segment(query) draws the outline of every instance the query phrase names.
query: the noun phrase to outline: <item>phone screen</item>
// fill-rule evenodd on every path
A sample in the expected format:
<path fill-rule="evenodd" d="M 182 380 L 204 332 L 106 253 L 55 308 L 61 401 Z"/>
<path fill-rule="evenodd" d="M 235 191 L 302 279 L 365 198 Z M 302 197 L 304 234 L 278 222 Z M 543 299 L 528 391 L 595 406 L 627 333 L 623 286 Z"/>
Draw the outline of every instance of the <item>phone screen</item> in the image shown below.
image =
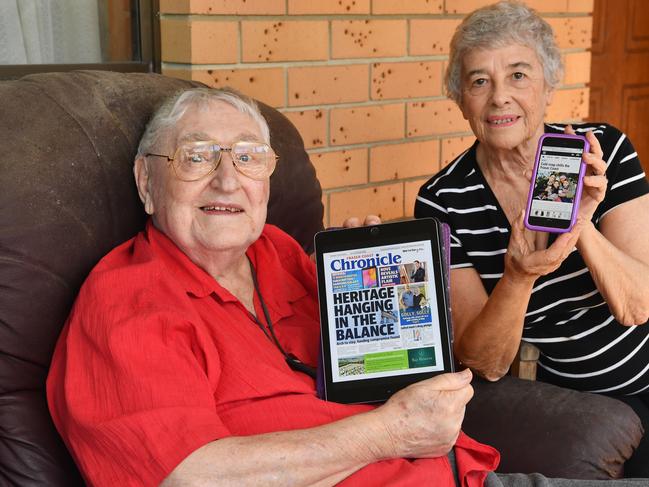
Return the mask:
<path fill-rule="evenodd" d="M 539 159 L 529 213 L 528 222 L 534 226 L 567 229 L 571 224 L 576 198 L 584 146 L 583 140 L 557 137 L 545 137 L 539 152 Z"/>

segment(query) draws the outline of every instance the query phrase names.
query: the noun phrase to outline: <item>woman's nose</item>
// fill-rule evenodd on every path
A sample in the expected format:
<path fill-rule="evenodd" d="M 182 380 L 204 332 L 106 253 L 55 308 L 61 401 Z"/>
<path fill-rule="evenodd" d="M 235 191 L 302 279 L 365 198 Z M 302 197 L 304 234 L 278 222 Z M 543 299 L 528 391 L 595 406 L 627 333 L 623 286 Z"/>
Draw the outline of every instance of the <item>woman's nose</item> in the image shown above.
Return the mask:
<path fill-rule="evenodd" d="M 496 81 L 492 83 L 491 99 L 492 103 L 496 106 L 503 106 L 507 104 L 510 100 L 510 94 L 509 87 L 506 83 Z"/>

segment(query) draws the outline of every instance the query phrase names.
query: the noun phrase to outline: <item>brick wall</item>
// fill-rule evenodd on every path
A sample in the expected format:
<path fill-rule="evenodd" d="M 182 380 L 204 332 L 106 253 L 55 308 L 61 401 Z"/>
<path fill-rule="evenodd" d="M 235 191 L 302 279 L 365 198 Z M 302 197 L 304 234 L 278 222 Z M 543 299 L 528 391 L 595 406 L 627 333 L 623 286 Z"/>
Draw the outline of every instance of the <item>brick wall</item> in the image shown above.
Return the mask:
<path fill-rule="evenodd" d="M 325 225 L 337 225 L 350 215 L 378 214 L 386 220 L 411 216 L 415 196 L 419 186 L 474 140 L 457 107 L 442 94 L 442 78 L 452 32 L 465 14 L 492 1 L 478 0 L 160 0 L 163 74 L 201 81 L 213 86 L 232 86 L 283 111 L 300 130 L 324 190 Z M 548 114 L 548 120 L 580 120 L 587 116 L 593 0 L 527 0 L 528 4 L 543 14 L 555 29 L 566 67 L 564 81 Z"/>

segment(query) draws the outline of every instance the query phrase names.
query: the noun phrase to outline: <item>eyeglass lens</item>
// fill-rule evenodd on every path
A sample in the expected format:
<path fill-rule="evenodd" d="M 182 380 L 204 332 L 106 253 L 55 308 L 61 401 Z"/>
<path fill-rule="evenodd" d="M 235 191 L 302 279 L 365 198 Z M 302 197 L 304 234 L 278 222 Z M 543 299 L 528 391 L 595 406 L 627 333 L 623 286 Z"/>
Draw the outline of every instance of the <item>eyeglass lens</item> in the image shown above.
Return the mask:
<path fill-rule="evenodd" d="M 253 179 L 264 179 L 272 174 L 275 166 L 275 154 L 267 144 L 256 142 L 241 141 L 234 144 L 229 148 L 225 148 L 213 142 L 195 142 L 181 145 L 177 152 L 175 168 L 179 178 L 186 181 L 192 181 L 202 178 L 211 172 L 218 166 L 223 152 L 230 152 L 234 165 L 239 172 Z"/>

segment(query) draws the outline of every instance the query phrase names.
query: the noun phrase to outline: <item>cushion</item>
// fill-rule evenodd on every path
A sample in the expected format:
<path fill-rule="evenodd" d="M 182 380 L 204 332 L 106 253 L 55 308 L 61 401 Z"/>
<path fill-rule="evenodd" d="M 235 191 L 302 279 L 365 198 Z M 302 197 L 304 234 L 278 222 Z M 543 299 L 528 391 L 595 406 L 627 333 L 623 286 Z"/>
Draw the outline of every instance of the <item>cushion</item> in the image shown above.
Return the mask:
<path fill-rule="evenodd" d="M 536 381 L 530 381 L 507 376 L 496 382 L 492 383 L 476 378 L 473 383 L 475 395 L 467 407 L 463 428 L 466 433 L 480 441 L 496 447 L 501 453 L 501 463 L 497 471 L 505 473 L 528 473 L 539 472 L 549 477 L 581 479 L 606 479 L 622 477 L 624 462 L 630 457 L 642 438 L 643 432 L 640 420 L 632 409 L 622 402 L 605 396 L 575 391 Z"/>

